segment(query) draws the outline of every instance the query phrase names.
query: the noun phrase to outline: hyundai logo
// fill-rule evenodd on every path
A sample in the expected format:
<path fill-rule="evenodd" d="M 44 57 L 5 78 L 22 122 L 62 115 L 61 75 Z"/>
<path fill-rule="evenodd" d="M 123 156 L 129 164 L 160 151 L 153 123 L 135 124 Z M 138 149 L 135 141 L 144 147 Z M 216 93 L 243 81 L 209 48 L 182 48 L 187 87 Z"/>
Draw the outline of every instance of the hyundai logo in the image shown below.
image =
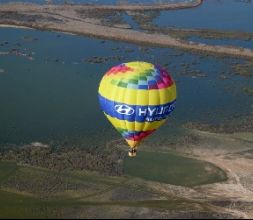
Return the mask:
<path fill-rule="evenodd" d="M 135 112 L 135 110 L 131 107 L 127 105 L 115 105 L 115 107 L 114 107 L 117 112 L 118 113 L 124 115 L 133 115 Z"/>

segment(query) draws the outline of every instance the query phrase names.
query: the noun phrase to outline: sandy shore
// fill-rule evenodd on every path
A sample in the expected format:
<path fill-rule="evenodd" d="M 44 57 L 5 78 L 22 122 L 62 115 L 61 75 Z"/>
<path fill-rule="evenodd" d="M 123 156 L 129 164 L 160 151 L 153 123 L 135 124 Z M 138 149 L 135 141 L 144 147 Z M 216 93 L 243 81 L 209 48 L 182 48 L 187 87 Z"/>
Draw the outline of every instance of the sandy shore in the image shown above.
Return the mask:
<path fill-rule="evenodd" d="M 173 37 L 167 34 L 153 33 L 148 33 L 135 30 L 116 27 L 110 27 L 98 22 L 95 23 L 87 22 L 87 17 L 85 17 L 85 13 L 97 13 L 101 10 L 119 11 L 120 10 L 149 10 L 151 6 L 129 5 L 104 6 L 94 5 L 46 5 L 44 6 L 28 4 L 3 4 L 0 9 L 0 25 L 11 25 L 11 27 L 25 27 L 44 30 L 65 32 L 79 35 L 90 36 L 106 39 L 116 40 L 134 43 L 165 47 L 173 47 L 193 51 L 225 55 L 239 57 L 253 58 L 253 50 L 229 46 L 219 46 L 209 45 L 182 40 Z M 165 10 L 183 8 L 196 7 L 202 3 L 202 0 L 198 0 L 198 1 L 190 3 L 171 4 L 163 5 L 156 5 L 152 6 L 152 9 Z"/>
<path fill-rule="evenodd" d="M 204 201 L 213 206 L 214 210 L 225 213 L 231 213 L 235 218 L 250 219 L 253 217 L 253 138 L 253 132 L 241 132 L 230 134 L 220 134 L 191 129 L 190 128 L 182 139 L 178 138 L 176 143 L 172 142 L 164 145 L 156 146 L 155 152 L 176 152 L 177 154 L 211 163 L 226 172 L 227 176 L 227 181 L 219 182 L 212 184 L 202 185 L 189 188 L 187 187 L 149 183 L 150 187 L 157 190 L 163 191 L 165 195 L 169 193 L 184 198 L 197 201 Z M 142 150 L 154 151 L 154 144 L 145 146 Z M 112 145 L 124 149 L 124 146 L 119 140 L 117 144 L 116 140 Z"/>
<path fill-rule="evenodd" d="M 0 24 L 0 28 L 11 28 L 26 29 L 34 29 L 29 27 L 23 26 L 14 25 L 8 24 Z"/>
<path fill-rule="evenodd" d="M 195 134 L 199 135 L 201 141 L 205 142 L 205 148 L 199 148 L 193 152 L 204 160 L 213 163 L 225 171 L 228 176 L 228 182 L 220 183 L 199 187 L 197 190 L 204 193 L 209 196 L 209 199 L 215 201 L 221 200 L 222 201 L 227 201 L 229 205 L 224 205 L 229 209 L 237 212 L 243 214 L 245 218 L 253 218 L 253 210 L 252 206 L 253 202 L 253 180 L 252 176 L 253 172 L 253 163 L 252 159 L 253 141 L 251 132 L 246 133 L 222 134 L 216 134 L 205 132 L 195 131 Z M 212 142 L 208 142 L 208 138 L 213 141 Z"/>
<path fill-rule="evenodd" d="M 172 149 L 179 153 L 193 158 L 198 159 L 212 163 L 226 172 L 228 179 L 227 181 L 218 183 L 194 187 L 194 192 L 190 193 L 188 189 L 189 196 L 184 192 L 182 196 L 193 199 L 196 198 L 208 201 L 216 206 L 216 208 L 223 208 L 230 212 L 247 219 L 253 217 L 253 163 L 252 159 L 253 153 L 253 132 L 248 132 L 228 134 L 221 134 L 213 133 L 197 130 L 189 130 L 188 136 L 198 141 L 190 141 L 183 144 L 181 144 L 180 140 L 177 148 L 173 143 Z M 165 149 L 168 150 L 169 146 Z"/>

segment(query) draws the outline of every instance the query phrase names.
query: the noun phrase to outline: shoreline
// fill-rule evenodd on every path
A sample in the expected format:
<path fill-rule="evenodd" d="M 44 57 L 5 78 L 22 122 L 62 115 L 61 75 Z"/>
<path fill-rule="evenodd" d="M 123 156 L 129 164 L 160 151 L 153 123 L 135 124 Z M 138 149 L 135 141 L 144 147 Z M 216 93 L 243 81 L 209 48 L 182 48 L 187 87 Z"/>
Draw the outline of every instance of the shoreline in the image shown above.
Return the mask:
<path fill-rule="evenodd" d="M 0 28 L 10 28 L 23 29 L 34 30 L 34 28 L 32 28 L 25 26 L 23 26 L 19 25 L 21 26 L 17 25 L 5 24 L 0 24 Z"/>
<path fill-rule="evenodd" d="M 243 48 L 231 46 L 211 45 L 183 40 L 174 38 L 168 35 L 160 34 L 152 34 L 140 32 L 133 30 L 128 30 L 117 28 L 103 26 L 90 24 L 86 23 L 83 26 L 82 31 L 76 29 L 79 27 L 71 26 L 53 26 L 43 27 L 43 25 L 37 24 L 32 24 L 20 23 L 19 21 L 13 22 L 6 22 L 2 23 L 0 22 L 0 27 L 4 28 L 5 27 L 15 28 L 32 29 L 36 30 L 47 31 L 60 32 L 65 34 L 83 36 L 98 38 L 103 39 L 120 41 L 137 44 L 162 47 L 177 48 L 184 50 L 202 53 L 207 54 L 231 56 L 232 57 L 239 57 L 251 59 L 253 58 L 253 50 L 247 48 Z"/>
<path fill-rule="evenodd" d="M 123 11 L 135 11 L 160 10 L 170 10 L 183 9 L 187 9 L 197 7 L 201 5 L 204 1 L 205 0 L 195 0 L 192 2 L 170 3 L 160 4 L 159 3 L 153 4 L 130 4 L 112 5 L 84 4 L 71 4 L 55 5 L 51 4 L 47 5 L 39 5 L 31 3 L 20 3 L 16 2 L 10 3 L 6 3 L 0 4 L 0 7 L 7 7 L 26 6 L 30 8 L 28 9 L 32 9 L 40 7 L 41 8 L 46 9 L 54 7 L 62 8 L 71 7 L 80 8 L 88 10 L 102 10 Z"/>
<path fill-rule="evenodd" d="M 211 45 L 184 40 L 167 34 L 151 32 L 148 33 L 131 29 L 107 26 L 103 24 L 100 20 L 96 23 L 87 22 L 87 13 L 102 13 L 106 10 L 115 11 L 140 10 L 140 6 L 144 10 L 149 10 L 149 8 L 138 5 L 106 6 L 82 5 L 50 5 L 44 6 L 28 4 L 3 4 L 0 8 L 0 27 L 28 28 L 46 31 L 53 31 L 91 37 L 127 42 L 137 44 L 162 47 L 178 48 L 184 50 L 202 53 L 235 57 L 240 57 L 252 59 L 253 57 L 253 50 L 246 48 L 242 48 L 233 46 L 217 45 Z M 203 0 L 199 0 L 191 4 L 187 3 L 181 4 L 166 4 L 170 9 L 196 7 L 202 4 Z M 162 9 L 166 10 L 166 5 L 156 5 L 156 9 L 161 11 L 160 7 L 165 7 Z"/>

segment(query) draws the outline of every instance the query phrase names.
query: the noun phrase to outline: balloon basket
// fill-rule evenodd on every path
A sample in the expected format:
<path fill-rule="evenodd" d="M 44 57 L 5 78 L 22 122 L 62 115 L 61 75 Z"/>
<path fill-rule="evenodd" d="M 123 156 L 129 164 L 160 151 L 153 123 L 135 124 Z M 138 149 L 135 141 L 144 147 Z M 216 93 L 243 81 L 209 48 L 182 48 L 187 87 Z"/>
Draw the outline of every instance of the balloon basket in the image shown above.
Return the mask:
<path fill-rule="evenodd" d="M 137 156 L 137 152 L 136 149 L 134 149 L 130 151 L 129 150 L 128 155 L 130 157 L 136 157 Z"/>

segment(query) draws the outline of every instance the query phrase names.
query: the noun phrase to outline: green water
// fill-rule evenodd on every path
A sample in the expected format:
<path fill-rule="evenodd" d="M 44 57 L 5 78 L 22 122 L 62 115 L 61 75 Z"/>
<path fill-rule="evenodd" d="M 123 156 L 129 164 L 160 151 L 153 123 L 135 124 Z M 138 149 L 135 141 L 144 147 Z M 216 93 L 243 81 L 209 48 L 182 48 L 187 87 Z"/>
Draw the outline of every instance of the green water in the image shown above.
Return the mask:
<path fill-rule="evenodd" d="M 186 186 L 190 187 L 199 185 L 215 183 L 216 182 L 225 181 L 227 178 L 225 173 L 220 169 L 209 163 L 173 154 L 174 153 L 164 153 L 140 152 L 136 158 L 128 158 L 125 160 L 124 167 L 125 173 L 131 176 L 139 177 L 148 180 L 182 186 Z"/>

